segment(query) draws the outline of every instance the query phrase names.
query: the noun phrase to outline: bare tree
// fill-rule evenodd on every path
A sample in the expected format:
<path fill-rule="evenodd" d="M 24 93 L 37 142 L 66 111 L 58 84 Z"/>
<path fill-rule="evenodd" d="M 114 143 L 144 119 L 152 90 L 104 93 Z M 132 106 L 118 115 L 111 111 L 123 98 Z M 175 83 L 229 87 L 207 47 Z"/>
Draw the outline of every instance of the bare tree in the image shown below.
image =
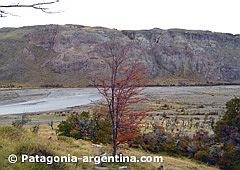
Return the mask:
<path fill-rule="evenodd" d="M 0 17 L 6 17 L 10 15 L 15 15 L 12 13 L 8 12 L 8 10 L 6 9 L 13 8 L 30 8 L 38 10 L 40 10 L 45 13 L 54 13 L 54 12 L 50 10 L 48 6 L 59 2 L 59 0 L 55 0 L 43 1 L 39 0 L 39 2 L 29 4 L 25 4 L 19 3 L 13 4 L 1 5 L 0 3 Z"/>
<path fill-rule="evenodd" d="M 106 67 L 103 69 L 106 71 L 100 71 L 98 75 L 95 76 L 94 80 L 94 84 L 100 93 L 104 98 L 107 104 L 108 112 L 111 121 L 112 127 L 112 141 L 113 155 L 116 155 L 117 149 L 117 145 L 121 143 L 121 141 L 125 141 L 138 132 L 137 128 L 141 121 L 144 115 L 144 112 L 131 111 L 131 106 L 139 102 L 143 99 L 140 94 L 141 91 L 144 84 L 145 70 L 146 70 L 142 63 L 136 60 L 132 61 L 129 57 L 130 51 L 131 51 L 132 43 L 123 44 L 115 39 L 114 40 L 101 44 L 100 48 L 98 48 L 98 52 L 103 58 Z"/>

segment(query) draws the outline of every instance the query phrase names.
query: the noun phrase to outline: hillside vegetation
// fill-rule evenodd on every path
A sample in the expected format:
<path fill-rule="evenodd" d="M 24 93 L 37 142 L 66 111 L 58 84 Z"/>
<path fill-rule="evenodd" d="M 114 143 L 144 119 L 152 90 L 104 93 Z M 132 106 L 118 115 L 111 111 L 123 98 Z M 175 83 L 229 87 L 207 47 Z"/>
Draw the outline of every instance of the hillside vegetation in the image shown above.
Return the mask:
<path fill-rule="evenodd" d="M 13 153 L 19 155 L 22 153 L 30 154 L 55 155 L 65 155 L 70 154 L 78 156 L 82 156 L 87 155 L 91 156 L 96 155 L 97 151 L 95 147 L 90 142 L 82 140 L 76 140 L 72 138 L 62 137 L 56 137 L 55 130 L 51 130 L 50 126 L 46 125 L 40 125 L 40 129 L 37 135 L 29 130 L 33 127 L 27 126 L 23 129 L 19 129 L 9 126 L 0 126 L 0 164 L 2 170 L 22 170 L 29 169 L 27 170 L 44 169 L 68 169 L 72 170 L 79 169 L 93 169 L 95 165 L 91 163 L 69 164 L 57 164 L 51 165 L 39 164 L 23 163 L 9 164 L 7 160 L 8 156 Z M 163 165 L 165 170 L 194 170 L 214 170 L 218 168 L 216 168 L 207 166 L 185 158 L 176 158 L 163 155 L 164 159 Z M 138 163 L 136 164 L 128 164 L 128 169 L 157 169 L 158 164 L 153 163 L 149 164 Z M 132 149 L 122 147 L 121 152 L 125 155 L 133 155 L 137 156 L 146 155 L 153 155 L 144 152 L 140 150 Z M 117 169 L 117 167 L 124 165 L 108 164 L 106 165 L 113 169 Z M 107 145 L 103 145 L 103 149 L 106 153 L 111 148 Z"/>

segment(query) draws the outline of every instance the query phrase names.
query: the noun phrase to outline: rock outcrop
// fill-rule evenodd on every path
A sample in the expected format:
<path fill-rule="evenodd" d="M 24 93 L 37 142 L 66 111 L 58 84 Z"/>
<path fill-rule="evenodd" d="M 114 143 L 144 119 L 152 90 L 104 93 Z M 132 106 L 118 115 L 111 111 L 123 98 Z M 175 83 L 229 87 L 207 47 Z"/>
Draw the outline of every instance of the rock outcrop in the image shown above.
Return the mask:
<path fill-rule="evenodd" d="M 48 25 L 44 26 L 39 26 L 16 28 L 4 28 L 0 29 L 0 83 L 12 83 L 38 86 L 46 84 L 62 84 L 65 86 L 84 86 L 89 85 L 89 76 L 93 72 L 102 67 L 100 56 L 96 53 L 91 53 L 97 45 L 110 40 L 110 37 L 113 35 L 123 42 L 134 41 L 139 42 L 136 51 L 141 51 L 136 56 L 148 67 L 149 80 L 148 85 L 191 84 L 230 83 L 240 83 L 240 35 L 236 35 L 221 33 L 215 33 L 208 31 L 192 31 L 177 29 L 163 30 L 156 28 L 149 30 L 139 30 L 133 31 L 127 30 L 121 31 L 114 29 L 110 29 L 99 27 L 89 27 L 77 25 L 67 25 L 63 26 L 55 25 Z"/>

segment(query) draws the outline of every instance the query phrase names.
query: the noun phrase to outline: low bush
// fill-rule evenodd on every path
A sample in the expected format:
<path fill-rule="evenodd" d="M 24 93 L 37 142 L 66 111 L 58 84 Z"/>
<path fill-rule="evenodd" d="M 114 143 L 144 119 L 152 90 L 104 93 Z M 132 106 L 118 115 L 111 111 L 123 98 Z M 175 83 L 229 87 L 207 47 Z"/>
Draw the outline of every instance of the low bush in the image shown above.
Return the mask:
<path fill-rule="evenodd" d="M 208 161 L 209 160 L 207 151 L 201 150 L 199 151 L 194 155 L 194 159 L 207 163 Z"/>
<path fill-rule="evenodd" d="M 40 126 L 38 125 L 34 125 L 31 130 L 34 134 L 37 134 L 40 128 Z"/>
<path fill-rule="evenodd" d="M 17 128 L 21 128 L 26 124 L 31 121 L 27 116 L 26 114 L 22 114 L 19 120 L 15 120 L 12 124 L 13 126 Z"/>
<path fill-rule="evenodd" d="M 89 112 L 83 112 L 80 114 L 72 114 L 68 117 L 66 121 L 61 122 L 58 126 L 58 128 L 57 132 L 59 136 L 63 136 L 72 137 L 76 139 L 85 139 L 90 140 L 96 143 L 107 143 L 111 142 L 111 124 L 107 118 L 100 116 L 92 115 L 91 116 Z"/>
<path fill-rule="evenodd" d="M 47 147 L 46 146 L 39 143 L 25 142 L 18 144 L 15 149 L 15 153 L 20 156 L 23 154 L 25 154 L 29 156 L 35 156 L 35 155 L 48 157 L 49 156 L 55 156 L 53 152 Z M 54 162 L 53 163 L 48 165 L 49 164 L 43 163 L 34 163 L 34 169 L 42 168 L 45 169 L 59 170 L 59 169 L 63 170 L 67 169 L 67 168 L 66 164 L 62 163 L 58 163 Z"/>

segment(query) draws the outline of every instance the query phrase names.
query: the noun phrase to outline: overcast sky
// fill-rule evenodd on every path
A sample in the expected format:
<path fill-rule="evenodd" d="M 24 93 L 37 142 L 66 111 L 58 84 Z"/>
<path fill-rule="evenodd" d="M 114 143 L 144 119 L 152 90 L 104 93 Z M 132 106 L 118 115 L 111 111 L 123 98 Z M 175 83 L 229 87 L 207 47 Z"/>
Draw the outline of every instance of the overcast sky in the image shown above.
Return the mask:
<path fill-rule="evenodd" d="M 60 10 L 64 12 L 53 14 L 45 14 L 35 10 L 29 9 L 12 9 L 8 11 L 20 16 L 10 16 L 6 18 L 0 18 L 0 27 L 16 27 L 32 25 L 55 24 L 75 24 L 91 26 L 101 26 L 110 28 L 125 29 L 149 29 L 157 27 L 162 29 L 177 28 L 196 30 L 208 30 L 218 32 L 226 32 L 236 34 L 240 34 L 240 0 L 60 0 L 59 4 L 50 6 L 54 12 Z M 0 4 L 19 2 L 35 2 L 38 0 L 0 0 Z"/>

